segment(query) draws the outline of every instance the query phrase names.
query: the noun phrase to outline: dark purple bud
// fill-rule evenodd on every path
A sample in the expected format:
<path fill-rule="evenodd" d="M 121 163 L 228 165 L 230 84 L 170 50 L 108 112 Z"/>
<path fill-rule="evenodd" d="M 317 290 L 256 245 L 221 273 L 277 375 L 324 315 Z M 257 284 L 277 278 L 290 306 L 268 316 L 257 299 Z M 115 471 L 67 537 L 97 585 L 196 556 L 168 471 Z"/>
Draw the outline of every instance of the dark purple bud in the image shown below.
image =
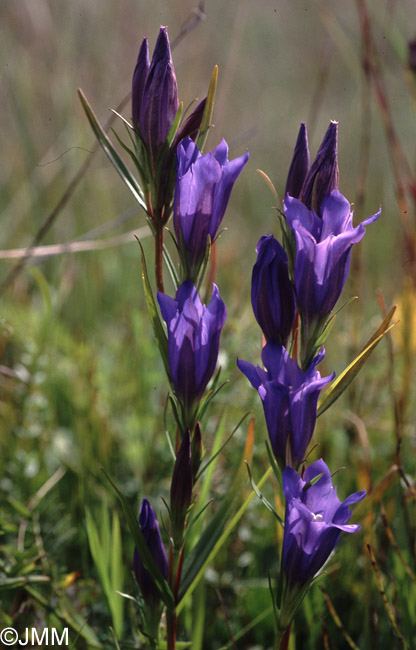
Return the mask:
<path fill-rule="evenodd" d="M 186 281 L 179 286 L 174 299 L 159 291 L 157 296 L 162 316 L 167 324 L 168 338 L 169 368 L 176 396 L 180 399 L 186 419 L 185 426 L 189 427 L 193 425 L 192 414 L 214 372 L 217 361 L 221 331 L 227 316 L 225 305 L 220 296 L 217 286 L 214 283 L 212 297 L 209 306 L 202 305 L 196 289 L 190 281 Z"/>
<path fill-rule="evenodd" d="M 305 179 L 300 197 L 309 209 L 314 208 L 317 214 L 321 216 L 321 204 L 324 198 L 331 193 L 332 190 L 338 189 L 339 177 L 337 154 L 338 122 L 331 121 L 320 147 Z"/>
<path fill-rule="evenodd" d="M 193 476 L 194 480 L 197 475 L 201 462 L 203 450 L 201 430 L 199 421 L 198 423 L 197 421 L 194 431 L 191 442 L 192 471 Z"/>
<path fill-rule="evenodd" d="M 132 87 L 132 116 L 134 124 L 138 126 L 140 125 L 140 117 L 142 109 L 142 105 L 144 89 L 150 65 L 149 59 L 148 38 L 144 38 L 139 53 L 133 76 Z"/>
<path fill-rule="evenodd" d="M 309 169 L 310 163 L 310 158 L 308 144 L 307 129 L 305 123 L 301 123 L 292 161 L 290 166 L 286 183 L 285 194 L 297 198 L 300 196 L 304 181 Z"/>
<path fill-rule="evenodd" d="M 186 119 L 180 127 L 175 137 L 173 146 L 178 143 L 185 138 L 189 137 L 195 142 L 200 128 L 206 104 L 206 98 L 201 101 L 190 115 Z"/>
<path fill-rule="evenodd" d="M 182 440 L 179 450 L 177 454 L 172 477 L 170 496 L 172 534 L 176 547 L 180 546 L 182 542 L 184 524 L 187 512 L 192 500 L 193 478 L 191 452 L 191 447 L 190 430 L 187 429 Z"/>
<path fill-rule="evenodd" d="M 334 375 L 322 378 L 316 366 L 324 357 L 324 350 L 317 355 L 306 372 L 301 370 L 295 360 L 291 359 L 286 349 L 278 343 L 268 342 L 262 352 L 262 361 L 265 369 L 247 362 L 238 360 L 237 365 L 257 390 L 262 400 L 268 432 L 273 452 L 281 468 L 289 465 L 296 468 L 305 458 L 306 451 L 313 434 L 317 415 L 317 402 L 322 388 L 332 380 Z"/>
<path fill-rule="evenodd" d="M 355 228 L 352 223 L 353 216 L 349 202 L 338 190 L 334 190 L 323 199 L 321 207 L 322 219 L 314 211 L 309 209 L 299 200 L 286 196 L 284 210 L 287 222 L 295 237 L 296 247 L 294 275 L 298 304 L 303 323 L 311 331 L 320 320 L 326 317 L 333 309 L 344 287 L 348 275 L 352 246 L 360 241 L 364 236 L 366 226 L 376 220 L 380 215 L 380 211 L 368 218 Z"/>
<path fill-rule="evenodd" d="M 163 576 L 167 579 L 168 567 L 167 558 L 160 534 L 159 526 L 156 514 L 149 501 L 145 497 L 140 507 L 139 518 L 139 524 L 147 545 L 155 561 Z M 159 593 L 150 575 L 144 567 L 138 551 L 135 547 L 133 565 L 135 575 L 144 599 L 147 604 L 154 605 L 158 603 L 160 598 Z"/>
<path fill-rule="evenodd" d="M 282 557 L 282 564 L 287 580 L 287 590 L 296 589 L 312 580 L 325 563 L 338 542 L 341 532 L 354 533 L 360 529 L 360 525 L 348 524 L 351 516 L 350 506 L 362 500 L 365 496 L 365 491 L 353 493 L 343 503 L 339 500 L 332 482 L 330 471 L 322 459 L 311 464 L 306 470 L 302 479 L 292 467 L 286 467 L 283 473 L 283 488 L 286 501 L 286 510 Z M 315 483 L 311 482 L 322 473 L 322 475 Z"/>
<path fill-rule="evenodd" d="M 187 138 L 177 146 L 177 175 L 174 199 L 173 218 L 175 231 L 178 244 L 186 258 L 183 262 L 183 267 L 188 268 L 190 281 L 196 281 L 198 273 L 206 252 L 208 235 L 214 240 L 225 213 L 234 183 L 248 161 L 249 156 L 248 152 L 243 156 L 228 162 L 228 146 L 224 139 L 213 151 L 202 156 L 191 138 Z"/>
<path fill-rule="evenodd" d="M 296 314 L 296 306 L 294 289 L 289 278 L 287 256 L 285 250 L 271 234 L 263 237 L 259 240 L 256 250 L 258 256 L 252 272 L 251 298 L 254 314 L 267 340 L 277 341 L 285 345 L 290 334 Z"/>
<path fill-rule="evenodd" d="M 133 78 L 133 120 L 139 128 L 141 136 L 149 152 L 154 166 L 160 149 L 167 137 L 179 107 L 177 84 L 174 69 L 166 27 L 161 27 L 150 65 L 148 65 L 147 45 L 143 42 Z"/>
<path fill-rule="evenodd" d="M 412 72 L 416 73 L 416 40 L 415 40 L 408 42 L 408 62 L 409 68 Z"/>

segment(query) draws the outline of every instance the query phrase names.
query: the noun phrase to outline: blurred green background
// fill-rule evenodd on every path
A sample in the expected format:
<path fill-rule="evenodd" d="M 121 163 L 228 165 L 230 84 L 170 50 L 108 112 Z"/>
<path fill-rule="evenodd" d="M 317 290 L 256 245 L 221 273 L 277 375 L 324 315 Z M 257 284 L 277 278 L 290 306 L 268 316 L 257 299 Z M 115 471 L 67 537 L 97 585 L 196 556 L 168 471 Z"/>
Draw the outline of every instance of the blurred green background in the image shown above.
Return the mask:
<path fill-rule="evenodd" d="M 279 235 L 273 196 L 256 170 L 265 170 L 282 196 L 300 120 L 307 122 L 312 157 L 331 119 L 339 121 L 340 190 L 356 205 L 355 223 L 382 208 L 382 218 L 370 228 L 353 260 L 353 273 L 344 292 L 345 299 L 358 292 L 360 299 L 341 312 L 328 343 L 324 372 L 341 371 L 382 320 L 376 292 L 381 287 L 386 304 L 399 303 L 402 317 L 389 346 L 384 340 L 349 392 L 318 422 L 316 438 L 332 470 L 344 465 L 349 469 L 337 475 L 341 497 L 354 489 L 376 485 L 401 458 L 396 455 L 397 431 L 401 431 L 405 481 L 394 474 L 380 492 L 405 563 L 394 550 L 378 509 L 365 529 L 365 539 L 375 547 L 396 617 L 412 648 L 416 611 L 414 521 L 415 431 L 412 414 L 414 341 L 413 252 L 414 221 L 398 203 L 392 151 L 375 93 L 365 79 L 359 3 L 320 0 L 208 0 L 198 7 L 195 1 L 91 0 L 0 0 L 0 152 L 0 251 L 28 246 L 87 159 L 93 161 L 40 243 L 44 245 L 112 237 L 145 225 L 144 217 L 101 150 L 93 156 L 94 138 L 75 92 L 80 86 L 103 123 L 129 91 L 139 45 L 147 35 L 152 50 L 160 25 L 168 25 L 171 42 L 182 33 L 173 53 L 180 97 L 186 105 L 205 94 L 214 64 L 219 65 L 219 83 L 208 149 L 226 137 L 232 158 L 250 150 L 250 161 L 234 188 L 218 249 L 218 283 L 229 310 L 220 359 L 224 377 L 233 380 L 220 396 L 205 431 L 207 448 L 225 405 L 229 431 L 251 407 L 257 416 L 255 460 L 258 475 L 267 467 L 264 420 L 257 397 L 234 365 L 237 356 L 257 363 L 260 343 L 250 304 L 250 276 L 258 237 L 269 232 Z M 51 578 L 35 594 L 19 584 L 0 593 L 4 623 L 48 617 L 54 598 L 75 599 L 75 614 L 86 620 L 105 647 L 115 647 L 107 636 L 111 618 L 90 557 L 84 522 L 86 504 L 98 519 L 100 501 L 117 508 L 98 471 L 103 464 L 135 502 L 145 494 L 157 499 L 168 494 L 170 465 L 161 415 L 168 392 L 145 309 L 137 244 L 132 235 L 130 243 L 97 250 L 32 259 L 2 293 L 0 319 L 0 420 L 1 578 L 31 573 Z M 235 634 L 269 606 L 267 571 L 277 573 L 276 533 L 268 512 L 255 502 L 207 576 L 205 648 L 218 649 L 230 642 L 230 626 Z M 416 37 L 415 0 L 370 0 L 367 6 L 377 69 L 382 73 L 396 135 L 414 171 L 416 78 L 408 64 L 408 42 Z M 358 535 L 341 549 L 325 582 L 344 625 L 360 648 L 405 647 L 388 619 L 363 541 Z M 296 648 L 350 647 L 331 615 L 318 588 L 313 589 L 295 627 Z M 244 446 L 245 424 L 228 446 L 215 483 L 216 496 L 225 491 L 220 472 L 232 474 Z M 237 642 L 235 648 L 271 648 L 272 620 L 270 616 Z M 122 521 L 126 593 L 135 592 L 130 573 L 131 544 Z M 125 623 L 125 647 L 140 647 L 132 624 Z M 0 284 L 18 261 L 0 258 Z M 33 498 L 52 475 L 57 481 L 37 500 Z M 151 259 L 151 241 L 143 238 L 146 254 Z M 85 648 L 89 641 L 81 637 L 76 647 Z M 129 119 L 130 104 L 121 111 Z M 46 554 L 39 551 L 39 534 Z M 268 486 L 270 500 L 276 487 Z M 121 122 L 113 125 L 122 134 Z"/>

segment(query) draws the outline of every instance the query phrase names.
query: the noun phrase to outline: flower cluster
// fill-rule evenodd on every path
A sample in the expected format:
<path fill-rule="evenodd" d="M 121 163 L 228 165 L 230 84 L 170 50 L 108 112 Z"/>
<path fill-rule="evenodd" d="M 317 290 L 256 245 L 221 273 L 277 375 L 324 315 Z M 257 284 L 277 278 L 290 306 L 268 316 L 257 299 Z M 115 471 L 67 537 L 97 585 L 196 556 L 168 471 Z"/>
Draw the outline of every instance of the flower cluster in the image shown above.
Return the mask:
<path fill-rule="evenodd" d="M 262 355 L 264 370 L 239 359 L 238 365 L 259 393 L 263 404 L 272 449 L 281 468 L 287 465 L 297 468 L 303 460 L 314 431 L 319 394 L 322 388 L 333 379 L 333 375 L 322 379 L 316 367 L 324 356 L 323 344 L 330 314 L 340 295 L 347 279 L 352 245 L 361 240 L 365 233 L 365 226 L 377 219 L 379 212 L 356 227 L 352 226 L 352 214 L 349 202 L 338 190 L 337 123 L 331 122 L 314 161 L 310 166 L 306 124 L 301 125 L 286 184 L 286 195 L 284 203 L 284 240 L 287 244 L 287 251 L 270 235 L 261 238 L 257 247 L 257 260 L 253 268 L 251 296 L 253 311 L 267 342 Z"/>
<path fill-rule="evenodd" d="M 193 501 L 193 491 L 203 452 L 200 420 L 212 396 L 205 393 L 216 369 L 221 333 L 228 313 L 216 284 L 212 283 L 212 296 L 209 304 L 204 305 L 199 294 L 210 255 L 227 207 L 233 186 L 248 160 L 249 153 L 228 161 L 228 146 L 225 140 L 204 156 L 194 140 L 200 125 L 205 102 L 201 103 L 172 137 L 179 107 L 176 82 L 166 29 L 162 27 L 150 64 L 146 38 L 142 43 L 133 79 L 133 120 L 137 136 L 153 171 L 161 170 L 175 149 L 173 213 L 173 224 L 179 258 L 178 281 L 174 298 L 161 290 L 158 282 L 157 300 L 162 318 L 166 325 L 166 335 L 161 320 L 155 332 L 160 349 L 165 351 L 165 364 L 172 392 L 170 400 L 177 425 L 175 459 L 171 482 L 169 511 L 170 527 L 169 567 L 167 563 L 156 515 L 148 501 L 143 500 L 138 521 L 147 545 L 164 578 L 168 578 L 176 596 L 180 581 L 185 531 Z M 153 611 L 155 620 L 160 620 L 160 593 L 142 563 L 137 549 L 134 564 L 135 572 L 146 606 Z M 168 619 L 168 636 L 174 634 Z"/>
<path fill-rule="evenodd" d="M 286 508 L 281 565 L 284 573 L 284 588 L 277 624 L 278 634 L 284 634 L 308 587 L 335 547 L 342 531 L 355 532 L 360 526 L 347 524 L 351 514 L 348 506 L 364 498 L 365 492 L 354 493 L 341 504 L 332 485 L 330 471 L 322 459 L 305 468 L 304 464 L 316 422 L 318 401 L 321 390 L 331 382 L 334 376 L 322 377 L 317 369 L 325 354 L 323 343 L 330 328 L 331 314 L 347 280 L 352 246 L 363 238 L 366 226 L 378 218 L 379 212 L 354 228 L 350 204 L 338 189 L 339 176 L 337 157 L 337 124 L 332 121 L 314 160 L 310 165 L 306 124 L 301 125 L 286 183 L 286 193 L 282 216 L 283 248 L 271 234 L 261 238 L 257 246 L 257 259 L 252 272 L 251 300 L 254 314 L 265 339 L 262 355 L 263 368 L 238 359 L 238 366 L 257 390 L 262 401 L 271 448 L 281 472 Z"/>

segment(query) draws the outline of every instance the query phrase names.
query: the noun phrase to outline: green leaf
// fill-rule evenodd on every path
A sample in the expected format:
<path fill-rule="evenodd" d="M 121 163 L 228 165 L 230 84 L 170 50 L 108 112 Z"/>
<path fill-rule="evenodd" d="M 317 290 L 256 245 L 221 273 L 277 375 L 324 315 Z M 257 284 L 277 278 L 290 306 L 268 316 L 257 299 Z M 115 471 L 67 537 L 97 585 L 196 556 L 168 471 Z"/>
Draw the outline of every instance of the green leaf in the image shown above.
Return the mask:
<path fill-rule="evenodd" d="M 226 439 L 222 445 L 212 454 L 209 460 L 205 463 L 203 467 L 201 467 L 195 479 L 195 482 L 203 475 L 212 462 L 214 462 L 218 456 L 228 443 L 242 424 L 243 422 L 250 413 L 250 412 L 245 413 L 231 433 Z"/>
<path fill-rule="evenodd" d="M 324 412 L 339 398 L 364 365 L 375 348 L 388 331 L 394 327 L 397 323 L 389 324 L 396 310 L 396 306 L 393 306 L 390 310 L 377 330 L 367 342 L 363 348 L 351 364 L 336 378 L 328 386 L 323 392 L 318 402 L 318 406 L 317 415 L 319 416 Z"/>
<path fill-rule="evenodd" d="M 233 517 L 229 521 L 226 526 L 229 512 L 233 501 L 231 493 L 217 512 L 210 524 L 204 531 L 199 543 L 195 546 L 190 555 L 185 563 L 184 574 L 180 596 L 180 601 L 177 608 L 178 615 L 185 603 L 185 596 L 188 597 L 192 593 L 202 576 L 206 567 L 214 558 L 225 542 L 228 537 L 243 515 L 255 494 L 251 492 Z M 260 489 L 273 470 L 269 468 L 259 481 L 258 486 Z"/>
<path fill-rule="evenodd" d="M 252 477 L 251 471 L 248 463 L 246 461 L 246 465 L 248 473 L 251 486 L 258 498 L 275 517 L 283 529 L 285 524 L 266 497 L 262 494 L 254 481 Z"/>
<path fill-rule="evenodd" d="M 227 495 L 221 504 L 208 525 L 202 533 L 199 540 L 185 560 L 177 613 L 181 610 L 185 601 L 185 596 L 189 597 L 203 575 L 206 567 L 214 558 L 241 517 L 253 497 L 254 492 L 247 498 L 236 514 L 230 519 L 231 513 L 238 499 L 246 481 L 246 474 L 242 461 Z M 251 459 L 254 440 L 254 418 L 250 422 L 246 445 L 243 454 L 243 458 Z M 271 469 L 261 479 L 262 485 L 270 473 Z"/>
<path fill-rule="evenodd" d="M 276 478 L 281 489 L 281 491 L 283 491 L 282 486 L 282 476 L 281 471 L 277 463 L 270 444 L 268 440 L 265 440 L 266 448 L 270 464 L 273 470 L 273 472 Z"/>
<path fill-rule="evenodd" d="M 198 148 L 202 153 L 208 134 L 211 123 L 213 111 L 216 90 L 218 75 L 218 66 L 215 64 L 212 74 L 208 91 L 206 103 L 196 144 Z"/>
<path fill-rule="evenodd" d="M 167 142 L 170 148 L 178 129 L 183 112 L 183 102 L 180 102 L 179 107 L 174 120 L 171 126 L 169 133 L 167 137 Z"/>
<path fill-rule="evenodd" d="M 146 303 L 154 334 L 165 369 L 170 382 L 171 382 L 168 353 L 168 340 L 163 326 L 159 316 L 149 279 L 147 269 L 143 248 L 138 238 L 137 240 L 141 250 L 142 274 Z"/>
<path fill-rule="evenodd" d="M 123 588 L 124 578 L 124 567 L 122 555 L 120 528 L 117 513 L 113 513 L 113 522 L 111 530 L 107 505 L 102 501 L 100 528 L 100 534 L 89 510 L 86 507 L 86 522 L 87 534 L 92 557 L 105 595 L 112 618 L 114 629 L 117 637 L 121 639 L 123 628 L 123 607 L 124 601 L 116 593 Z"/>
<path fill-rule="evenodd" d="M 163 247 L 163 256 L 173 284 L 176 293 L 176 291 L 180 283 L 177 271 L 171 257 L 169 252 L 165 245 Z"/>
<path fill-rule="evenodd" d="M 100 468 L 103 472 L 113 489 L 116 495 L 119 499 L 135 544 L 145 568 L 151 576 L 155 585 L 159 592 L 161 598 L 169 610 L 173 610 L 175 606 L 175 602 L 174 597 L 168 583 L 162 574 L 153 557 L 148 547 L 140 527 L 134 510 L 129 502 L 117 487 L 104 469 Z"/>
<path fill-rule="evenodd" d="M 145 177 L 143 169 L 139 161 L 135 152 L 123 142 L 114 129 L 111 129 L 118 142 L 123 149 L 128 153 L 136 168 L 138 172 L 143 183 L 145 182 Z"/>
<path fill-rule="evenodd" d="M 97 119 L 82 90 L 78 88 L 78 93 L 83 107 L 93 131 L 99 143 L 109 159 L 141 207 L 147 212 L 147 208 L 144 199 L 143 191 L 137 181 L 132 175 L 120 157 Z"/>

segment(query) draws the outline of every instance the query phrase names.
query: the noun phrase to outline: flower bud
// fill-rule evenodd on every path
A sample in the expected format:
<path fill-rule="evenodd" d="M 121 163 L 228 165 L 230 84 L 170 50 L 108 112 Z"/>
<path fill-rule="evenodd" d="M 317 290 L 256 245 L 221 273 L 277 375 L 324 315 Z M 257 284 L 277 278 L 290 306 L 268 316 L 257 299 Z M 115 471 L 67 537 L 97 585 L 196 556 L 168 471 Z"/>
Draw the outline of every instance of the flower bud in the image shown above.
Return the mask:
<path fill-rule="evenodd" d="M 288 264 L 286 252 L 272 235 L 266 235 L 259 240 L 256 250 L 258 255 L 257 260 L 253 268 L 252 277 L 251 296 L 253 311 L 266 339 L 276 341 L 285 345 L 290 334 L 296 313 L 296 306 L 294 289 L 288 275 Z"/>
<path fill-rule="evenodd" d="M 289 194 L 291 196 L 297 198 L 300 196 L 304 181 L 309 169 L 310 161 L 307 132 L 306 124 L 302 122 L 300 128 L 297 139 L 291 164 L 289 170 L 285 190 L 285 195 Z"/>
<path fill-rule="evenodd" d="M 331 121 L 320 147 L 305 179 L 300 197 L 309 209 L 314 209 L 319 216 L 321 215 L 321 204 L 324 198 L 331 193 L 332 190 L 338 189 L 339 177 L 337 154 L 338 122 Z"/>
<path fill-rule="evenodd" d="M 140 507 L 139 518 L 139 524 L 145 540 L 156 564 L 165 578 L 167 578 L 168 566 L 166 554 L 161 538 L 157 516 L 148 499 L 144 498 Z M 135 576 L 139 585 L 145 603 L 151 606 L 156 604 L 160 601 L 159 593 L 149 573 L 144 567 L 137 548 L 135 548 L 133 565 Z"/>
<path fill-rule="evenodd" d="M 195 142 L 200 128 L 206 104 L 206 97 L 196 107 L 179 128 L 174 140 L 173 147 L 178 143 L 184 139 L 189 137 Z"/>
<path fill-rule="evenodd" d="M 195 480 L 200 466 L 202 457 L 203 449 L 201 431 L 199 422 L 197 422 L 194 431 L 192 438 L 191 445 L 192 471 L 194 481 Z"/>
<path fill-rule="evenodd" d="M 132 98 L 132 107 L 133 119 L 140 132 L 141 137 L 149 153 L 154 168 L 158 154 L 167 137 L 179 107 L 177 84 L 170 48 L 168 35 L 166 27 L 161 27 L 150 65 L 148 61 L 148 48 L 146 39 L 143 41 L 133 77 Z"/>

